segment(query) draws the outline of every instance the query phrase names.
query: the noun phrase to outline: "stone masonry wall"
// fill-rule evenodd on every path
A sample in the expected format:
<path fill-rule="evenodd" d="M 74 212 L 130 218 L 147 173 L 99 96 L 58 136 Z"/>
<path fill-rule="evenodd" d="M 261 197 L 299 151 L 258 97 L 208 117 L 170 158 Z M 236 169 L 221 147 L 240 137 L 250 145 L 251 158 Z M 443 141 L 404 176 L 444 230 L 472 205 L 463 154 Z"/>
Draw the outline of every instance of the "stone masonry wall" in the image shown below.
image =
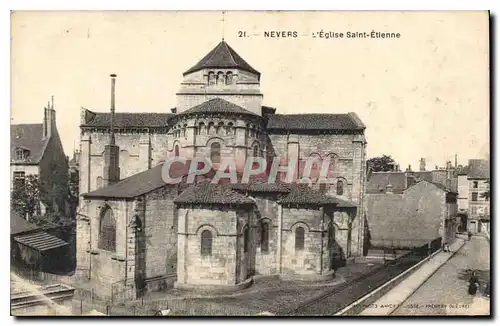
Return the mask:
<path fill-rule="evenodd" d="M 173 274 L 177 272 L 177 231 L 178 227 L 177 222 L 177 211 L 173 201 L 177 194 L 176 186 L 157 190 L 149 194 L 145 195 L 145 221 L 144 225 L 146 242 L 146 262 L 145 275 L 146 279 L 158 276 Z"/>
<path fill-rule="evenodd" d="M 198 284 L 223 285 L 237 284 L 236 271 L 238 263 L 237 259 L 238 239 L 239 235 L 238 222 L 236 211 L 225 208 L 216 210 L 198 207 L 196 208 L 180 208 L 178 213 L 179 218 L 178 231 L 178 254 L 177 279 L 179 283 Z M 212 245 L 212 255 L 202 257 L 201 252 L 201 233 L 205 230 L 210 230 L 213 236 Z"/>
<path fill-rule="evenodd" d="M 321 210 L 317 210 L 301 208 L 283 208 L 282 251 L 282 274 L 320 274 L 323 272 L 322 267 L 322 257 L 323 239 Z M 304 246 L 304 250 L 298 251 L 295 250 L 295 229 L 300 226 L 305 229 Z"/>

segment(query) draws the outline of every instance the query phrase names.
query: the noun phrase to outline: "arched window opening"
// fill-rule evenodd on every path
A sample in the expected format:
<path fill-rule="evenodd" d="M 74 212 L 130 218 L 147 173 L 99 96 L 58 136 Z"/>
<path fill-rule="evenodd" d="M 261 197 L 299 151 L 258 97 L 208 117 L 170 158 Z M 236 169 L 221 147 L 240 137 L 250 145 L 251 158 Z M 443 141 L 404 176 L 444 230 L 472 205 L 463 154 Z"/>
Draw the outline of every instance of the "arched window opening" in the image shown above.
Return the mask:
<path fill-rule="evenodd" d="M 254 145 L 253 150 L 253 157 L 257 157 L 261 156 L 259 154 L 259 147 L 258 145 Z"/>
<path fill-rule="evenodd" d="M 219 143 L 212 143 L 211 146 L 210 158 L 213 164 L 214 163 L 220 163 L 221 153 L 220 154 L 221 148 L 221 147 Z"/>
<path fill-rule="evenodd" d="M 216 83 L 216 77 L 214 73 L 214 71 L 213 73 L 212 71 L 208 73 L 208 84 L 211 85 L 215 85 Z"/>
<path fill-rule="evenodd" d="M 223 72 L 219 72 L 217 76 L 217 85 L 223 85 L 225 83 L 225 79 L 224 74 Z"/>
<path fill-rule="evenodd" d="M 226 76 L 226 85 L 231 85 L 233 83 L 233 79 L 232 72 L 228 72 Z"/>
<path fill-rule="evenodd" d="M 224 128 L 224 126 L 222 122 L 220 122 L 217 127 L 216 132 L 217 135 L 222 135 Z"/>
<path fill-rule="evenodd" d="M 205 134 L 205 125 L 202 121 L 199 125 L 198 130 L 198 135 Z"/>
<path fill-rule="evenodd" d="M 338 180 L 337 183 L 337 195 L 342 196 L 344 192 L 344 184 L 343 180 Z"/>
<path fill-rule="evenodd" d="M 107 205 L 101 212 L 100 220 L 98 248 L 104 250 L 112 252 L 116 252 L 116 221 L 112 209 Z"/>
<path fill-rule="evenodd" d="M 212 254 L 212 242 L 213 238 L 212 236 L 212 232 L 208 230 L 204 230 L 201 234 L 201 255 L 204 256 L 211 256 Z"/>
<path fill-rule="evenodd" d="M 233 123 L 230 122 L 230 124 L 229 122 L 226 128 L 226 135 L 232 135 L 233 131 Z"/>
<path fill-rule="evenodd" d="M 174 152 L 175 157 L 179 157 L 179 146 L 177 145 L 175 145 Z"/>
<path fill-rule="evenodd" d="M 335 242 L 335 229 L 333 225 L 334 224 L 330 224 L 328 228 L 328 248 L 332 248 L 334 246 Z"/>
<path fill-rule="evenodd" d="M 260 243 L 261 253 L 267 253 L 269 250 L 269 224 L 270 223 L 262 221 L 260 225 Z"/>
<path fill-rule="evenodd" d="M 187 126 L 186 123 L 183 127 L 182 132 L 184 137 L 186 137 L 187 130 Z"/>
<path fill-rule="evenodd" d="M 323 193 L 326 193 L 328 189 L 328 184 L 324 182 L 321 182 L 319 185 L 319 191 Z"/>
<path fill-rule="evenodd" d="M 295 231 L 295 250 L 298 251 L 302 250 L 304 249 L 305 231 L 303 227 L 297 227 Z"/>
<path fill-rule="evenodd" d="M 215 133 L 215 127 L 213 122 L 209 122 L 207 130 L 208 135 L 216 134 Z"/>
<path fill-rule="evenodd" d="M 245 227 L 243 237 L 244 237 L 243 241 L 244 251 L 245 253 L 248 252 L 249 246 L 249 227 Z"/>

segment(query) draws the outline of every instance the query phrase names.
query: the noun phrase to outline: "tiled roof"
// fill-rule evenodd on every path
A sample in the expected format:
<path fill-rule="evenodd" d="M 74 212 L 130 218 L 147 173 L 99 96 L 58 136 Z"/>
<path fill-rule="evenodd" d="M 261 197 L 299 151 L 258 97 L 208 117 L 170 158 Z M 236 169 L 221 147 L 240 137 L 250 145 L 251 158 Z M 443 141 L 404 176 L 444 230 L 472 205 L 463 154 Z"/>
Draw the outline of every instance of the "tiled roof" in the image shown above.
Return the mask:
<path fill-rule="evenodd" d="M 227 185 L 223 185 L 207 183 L 203 183 L 190 186 L 178 196 L 175 198 L 174 203 L 179 204 L 231 204 L 235 205 L 248 204 L 254 204 L 253 200 L 233 190 Z"/>
<path fill-rule="evenodd" d="M 385 193 L 386 187 L 389 183 L 392 185 L 394 193 L 401 193 L 406 187 L 406 176 L 405 172 L 372 172 L 370 178 L 367 182 L 366 187 L 366 193 Z"/>
<path fill-rule="evenodd" d="M 255 115 L 254 113 L 247 110 L 233 103 L 227 101 L 220 98 L 216 98 L 209 100 L 193 107 L 179 114 L 203 113 L 209 112 L 214 113 L 234 113 Z"/>
<path fill-rule="evenodd" d="M 262 192 L 267 193 L 271 192 L 276 193 L 287 193 L 291 191 L 291 186 L 287 184 L 279 183 L 254 182 L 253 182 L 251 183 L 243 183 L 231 184 L 231 188 L 235 190 L 253 192 Z"/>
<path fill-rule="evenodd" d="M 43 156 L 47 144 L 49 139 L 43 139 L 43 124 L 19 124 L 10 126 L 11 133 L 10 137 L 11 145 L 11 162 L 21 163 L 30 163 L 35 164 L 39 162 Z M 15 153 L 17 147 L 31 151 L 27 159 L 21 161 L 14 159 L 16 158 Z"/>
<path fill-rule="evenodd" d="M 337 130 L 341 131 L 360 130 L 364 130 L 365 128 L 360 119 L 353 112 L 348 114 L 272 114 L 268 116 L 267 129 L 282 130 Z"/>
<path fill-rule="evenodd" d="M 311 189 L 307 187 L 296 186 L 291 189 L 290 193 L 278 201 L 279 203 L 284 204 L 308 204 L 323 205 L 332 204 L 336 205 L 340 203 L 336 198 L 326 195 L 318 191 Z"/>
<path fill-rule="evenodd" d="M 169 113 L 130 113 L 116 112 L 114 122 L 115 128 L 138 127 L 161 127 L 168 126 L 168 120 L 176 114 Z M 85 123 L 81 126 L 96 127 L 109 127 L 111 114 L 108 112 L 93 112 L 86 109 L 85 116 Z"/>
<path fill-rule="evenodd" d="M 221 41 L 217 46 L 204 57 L 195 65 L 184 73 L 184 75 L 203 69 L 208 68 L 235 68 L 250 72 L 256 74 L 260 76 L 259 72 L 253 68 L 230 47 L 225 41 Z"/>
<path fill-rule="evenodd" d="M 471 179 L 489 179 L 490 177 L 490 164 L 488 160 L 478 159 L 470 159 L 469 162 L 468 178 Z"/>
<path fill-rule="evenodd" d="M 12 211 L 10 213 L 10 231 L 11 235 L 13 235 L 25 233 L 30 232 L 41 229 L 41 228 L 34 224 L 19 216 L 16 212 Z"/>
<path fill-rule="evenodd" d="M 419 180 L 425 180 L 431 182 L 432 180 L 432 171 L 413 171 L 415 172 L 410 172 L 409 175 L 412 175 L 416 177 L 418 181 Z"/>

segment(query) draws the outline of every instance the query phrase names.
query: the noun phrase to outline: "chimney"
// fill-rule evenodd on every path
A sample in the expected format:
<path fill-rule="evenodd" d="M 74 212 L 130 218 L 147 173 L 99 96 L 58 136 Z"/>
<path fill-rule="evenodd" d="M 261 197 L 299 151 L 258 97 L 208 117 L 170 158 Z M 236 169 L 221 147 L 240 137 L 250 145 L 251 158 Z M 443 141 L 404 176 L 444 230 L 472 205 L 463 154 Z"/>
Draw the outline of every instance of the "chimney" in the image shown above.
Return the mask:
<path fill-rule="evenodd" d="M 455 168 L 459 167 L 458 166 L 458 156 L 459 155 L 455 154 Z"/>
<path fill-rule="evenodd" d="M 398 164 L 396 164 L 396 172 L 399 172 L 400 170 L 400 165 Z"/>
<path fill-rule="evenodd" d="M 386 189 L 386 193 L 389 194 L 393 194 L 393 186 L 389 183 L 388 185 L 387 183 Z"/>
<path fill-rule="evenodd" d="M 51 96 L 51 101 L 47 102 L 47 107 L 44 108 L 43 131 L 43 138 L 45 139 L 50 138 L 52 134 L 56 127 L 56 117 L 54 107 L 54 96 Z"/>
<path fill-rule="evenodd" d="M 419 171 L 425 171 L 426 167 L 426 163 L 425 158 L 421 158 L 420 160 L 420 164 Z"/>
<path fill-rule="evenodd" d="M 411 165 L 408 165 L 408 169 L 407 167 L 406 172 L 412 172 L 411 167 Z"/>
<path fill-rule="evenodd" d="M 115 89 L 116 75 L 111 73 L 111 92 L 110 127 L 109 131 L 110 133 L 109 144 L 105 145 L 104 152 L 104 158 L 103 181 L 103 187 L 111 185 L 119 181 L 120 179 L 119 156 L 119 147 L 115 143 L 114 127 L 115 103 Z"/>

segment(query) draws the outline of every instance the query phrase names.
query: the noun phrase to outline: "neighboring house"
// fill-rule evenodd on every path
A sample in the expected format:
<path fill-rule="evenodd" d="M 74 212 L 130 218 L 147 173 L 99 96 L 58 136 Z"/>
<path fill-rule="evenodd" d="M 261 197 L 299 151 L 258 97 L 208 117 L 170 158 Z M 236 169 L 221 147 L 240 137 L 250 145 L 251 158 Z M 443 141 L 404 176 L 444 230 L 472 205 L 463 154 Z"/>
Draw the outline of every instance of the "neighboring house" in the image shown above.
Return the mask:
<path fill-rule="evenodd" d="M 369 248 L 388 248 L 405 249 L 419 247 L 436 239 L 440 238 L 446 242 L 451 243 L 455 236 L 455 219 L 457 211 L 457 197 L 456 193 L 449 191 L 441 184 L 430 182 L 424 179 L 413 184 L 405 189 L 404 174 L 385 173 L 381 175 L 374 174 L 376 180 L 368 180 L 368 188 L 365 196 L 366 204 L 366 242 Z M 387 177 L 384 192 L 379 190 L 381 176 Z"/>
<path fill-rule="evenodd" d="M 11 257 L 11 266 L 17 273 L 44 271 L 49 271 L 57 270 L 60 264 L 64 264 L 61 259 L 66 253 L 68 243 L 49 233 L 44 229 L 33 224 L 27 221 L 16 213 L 11 211 L 10 221 Z M 31 275 L 24 275 L 28 277 Z"/>
<path fill-rule="evenodd" d="M 490 232 L 490 199 L 484 196 L 489 189 L 488 183 L 490 180 L 490 163 L 488 160 L 480 159 L 469 159 L 469 166 L 467 175 L 468 193 L 468 230 L 473 233 Z"/>
<path fill-rule="evenodd" d="M 276 109 L 262 105 L 263 94 L 259 91 L 261 75 L 237 54 L 226 42 L 222 41 L 197 64 L 184 73 L 184 78 L 177 96 L 177 107 L 170 113 L 114 113 L 114 88 L 116 76 L 112 75 L 112 113 L 98 113 L 82 109 L 80 153 L 80 202 L 77 227 L 78 245 L 78 270 L 86 272 L 99 295 L 110 295 L 117 285 L 140 290 L 159 285 L 160 280 L 177 279 L 177 287 L 238 289 L 248 285 L 253 275 L 279 275 L 289 277 L 316 279 L 331 278 L 338 259 L 349 260 L 362 255 L 363 231 L 363 193 L 365 178 L 365 126 L 355 113 L 320 114 L 276 114 Z M 175 156 L 190 158 L 195 156 L 210 157 L 215 164 L 226 157 L 243 163 L 247 157 L 282 158 L 285 162 L 305 160 L 310 157 L 330 159 L 334 181 L 324 187 L 314 185 L 312 189 L 296 185 L 263 184 L 221 185 L 200 184 L 181 187 L 165 184 L 161 177 L 162 161 Z"/>
<path fill-rule="evenodd" d="M 45 195 L 41 200 L 41 208 L 42 214 L 46 213 L 54 213 L 62 217 L 66 215 L 66 210 L 68 193 L 63 189 L 67 189 L 68 173 L 68 164 L 57 129 L 56 120 L 56 113 L 53 107 L 53 101 L 44 110 L 44 116 L 43 123 L 39 124 L 19 124 L 11 125 L 11 158 L 10 162 L 11 184 L 11 189 L 24 186 L 25 182 L 25 178 L 29 175 L 38 175 L 40 180 L 43 185 Z"/>

